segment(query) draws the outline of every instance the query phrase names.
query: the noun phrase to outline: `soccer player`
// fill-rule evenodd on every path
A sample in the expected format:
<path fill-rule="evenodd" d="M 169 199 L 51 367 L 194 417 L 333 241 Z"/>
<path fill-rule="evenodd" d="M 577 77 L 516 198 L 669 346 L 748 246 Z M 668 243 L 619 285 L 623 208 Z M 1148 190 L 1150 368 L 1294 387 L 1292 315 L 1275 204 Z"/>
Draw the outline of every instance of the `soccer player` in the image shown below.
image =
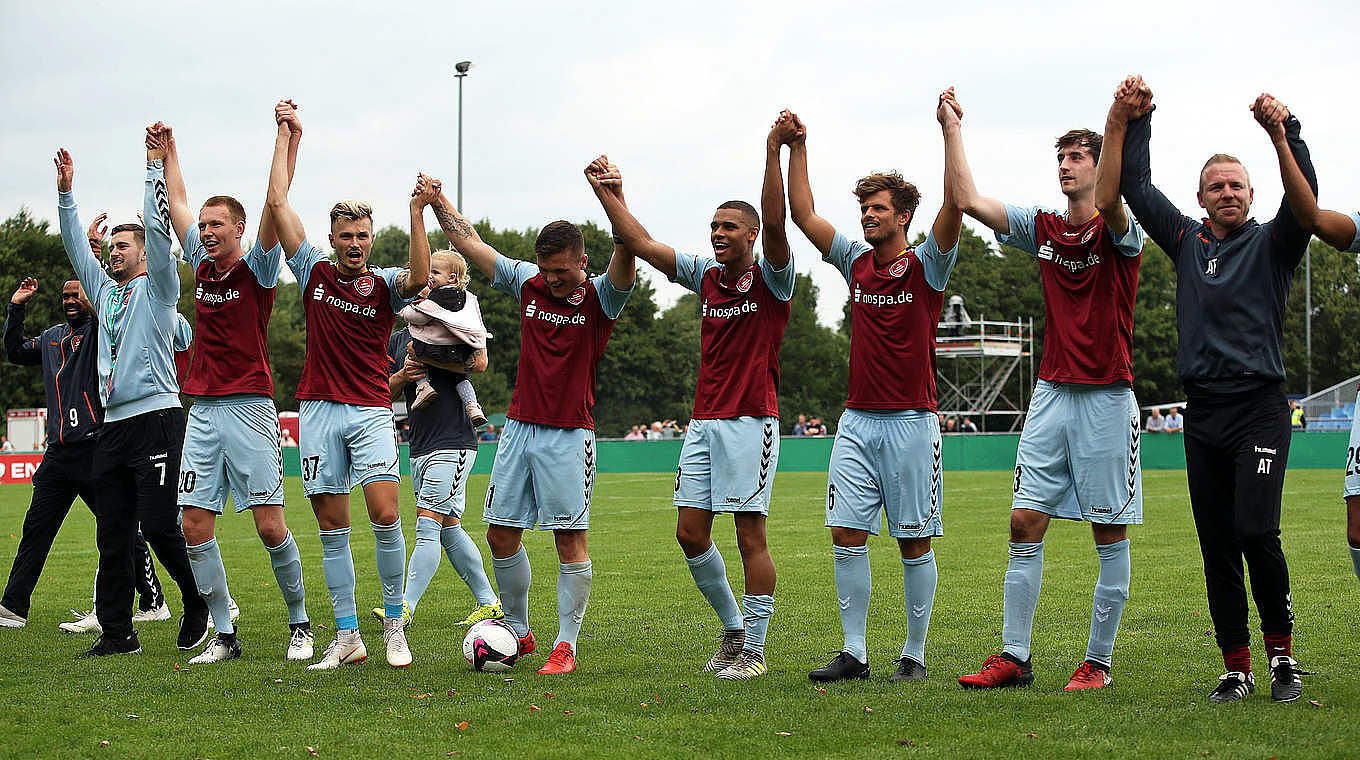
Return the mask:
<path fill-rule="evenodd" d="M 178 321 L 179 278 L 167 228 L 169 212 L 163 169 L 164 150 L 148 148 L 143 225 L 124 223 L 113 228 L 107 273 L 85 239 L 72 192 L 74 161 L 65 149 L 56 154 L 59 221 L 64 248 L 86 293 L 92 294 L 99 326 L 97 367 L 104 418 L 90 467 L 99 497 L 95 528 L 100 556 L 95 603 L 102 634 L 84 655 L 101 656 L 141 652 L 140 642 L 132 625 L 133 576 L 132 548 L 138 527 L 182 592 L 183 616 L 177 643 L 180 649 L 195 649 L 206 637 L 209 612 L 195 585 L 177 515 L 176 496 L 184 420 L 175 373 L 173 340 Z"/>
<path fill-rule="evenodd" d="M 386 346 L 397 311 L 423 288 L 428 278 L 428 257 L 414 257 L 410 269 L 367 267 L 374 237 L 370 206 L 353 200 L 337 203 L 330 212 L 330 241 L 338 257 L 332 262 L 324 251 L 308 241 L 300 217 L 287 201 L 292 134 L 300 129 L 295 109 L 285 100 L 276 107 L 278 128 L 268 190 L 267 209 L 302 293 L 307 327 L 307 350 L 297 395 L 301 402 L 301 460 L 304 490 L 317 516 L 323 550 L 322 565 L 336 620 L 337 633 L 321 659 L 308 668 L 325 670 L 365 660 L 368 654 L 359 634 L 355 600 L 355 575 L 350 546 L 349 492 L 361 485 L 376 541 L 376 562 L 384 599 L 384 641 L 388 663 L 396 668 L 411 664 L 412 657 L 404 633 L 402 602 L 405 548 L 398 508 L 399 471 L 387 370 Z M 432 197 L 423 193 L 411 199 L 411 216 L 419 215 Z"/>
<path fill-rule="evenodd" d="M 783 113 L 767 139 L 766 168 L 762 194 L 763 228 L 755 208 L 743 201 L 728 201 L 718 206 L 710 223 L 711 257 L 682 253 L 653 239 L 628 209 L 623 197 L 621 174 L 602 156 L 587 168 L 586 175 L 624 248 L 674 281 L 701 296 L 700 363 L 694 409 L 681 452 L 673 499 L 678 511 L 676 535 L 696 585 L 717 614 L 724 629 L 719 648 L 703 668 L 725 680 L 745 680 L 767 673 L 764 649 L 777 575 L 766 542 L 766 522 L 779 450 L 779 353 L 789 316 L 796 272 L 784 228 L 784 195 L 777 132 L 793 132 L 792 118 Z M 726 577 L 726 565 L 711 537 L 714 516 L 732 512 L 745 575 L 741 610 Z M 764 255 L 757 259 L 753 246 L 762 237 Z"/>
<path fill-rule="evenodd" d="M 393 334 L 388 342 L 389 384 L 392 399 L 405 397 L 411 425 L 410 453 L 412 478 L 417 502 L 416 542 L 409 559 L 404 594 L 406 620 L 411 618 L 439 566 L 442 550 L 479 605 L 458 624 L 471 625 L 482 620 L 504 617 L 501 606 L 486 574 L 479 549 L 460 523 L 465 507 L 466 485 L 477 455 L 477 432 L 455 387 L 468 375 L 486 371 L 487 349 L 473 349 L 466 362 L 456 367 L 433 366 L 416 360 L 408 348 L 413 344 L 409 326 Z M 465 290 L 469 278 L 467 261 L 457 252 L 445 250 L 430 254 L 423 214 L 411 216 L 410 260 L 429 257 L 431 289 L 452 284 Z M 416 382 L 425 377 L 438 394 L 428 404 L 415 409 Z M 431 179 L 432 188 L 436 193 L 441 184 Z"/>
<path fill-rule="evenodd" d="M 1279 536 L 1282 492 L 1291 433 L 1288 408 L 1283 392 L 1282 335 L 1286 296 L 1311 236 L 1290 209 L 1290 189 L 1274 218 L 1262 225 L 1248 216 L 1253 194 L 1248 173 L 1238 159 L 1221 153 L 1210 157 L 1201 170 L 1197 198 L 1209 217 L 1204 222 L 1182 214 L 1150 181 L 1151 89 L 1135 76 L 1120 84 L 1105 127 L 1109 151 L 1122 156 L 1121 192 L 1148 233 L 1170 257 L 1177 272 L 1178 371 L 1189 399 L 1184 439 L 1190 497 L 1203 557 L 1209 608 L 1226 669 L 1208 698 L 1215 702 L 1238 701 L 1254 691 L 1242 559 L 1246 559 L 1270 666 L 1272 699 L 1280 702 L 1299 698 L 1302 686 L 1292 651 L 1293 616 L 1287 567 Z M 1298 122 L 1279 101 L 1263 93 L 1252 106 L 1255 117 L 1270 137 L 1287 181 L 1287 163 L 1295 161 L 1311 194 L 1316 197 L 1316 179 Z"/>
<path fill-rule="evenodd" d="M 1032 684 L 1031 634 L 1042 581 L 1044 538 L 1052 518 L 1090 522 L 1099 563 L 1086 655 L 1064 688 L 1069 691 L 1110 686 L 1113 647 L 1129 591 L 1131 568 L 1127 525 L 1142 523 L 1141 469 L 1139 455 L 1140 414 L 1132 388 L 1131 350 L 1134 308 L 1144 235 L 1120 202 L 1117 179 L 1118 153 L 1102 152 L 1102 135 L 1085 129 L 1073 129 L 1056 140 L 1058 181 L 1067 202 L 1066 210 L 1015 206 L 978 194 L 964 154 L 960 128 L 947 133 L 949 170 L 963 211 L 992 229 L 998 241 L 1037 256 L 1045 304 L 1045 338 L 1042 363 L 1019 443 L 1010 517 L 1009 565 L 1004 579 L 1002 653 L 988 658 L 979 673 L 960 676 L 959 683 L 972 689 Z"/>
<path fill-rule="evenodd" d="M 205 664 L 240 657 L 241 650 L 230 612 L 226 573 L 214 528 L 230 494 L 237 513 L 249 509 L 259 536 L 266 549 L 286 605 L 290 632 L 285 656 L 291 660 L 311 660 L 314 640 L 306 609 L 300 554 L 282 513 L 284 499 L 279 436 L 266 334 L 283 256 L 267 209 L 263 212 L 254 246 L 247 252 L 240 246 L 246 227 L 245 211 L 237 199 L 219 194 L 206 199 L 196 218 L 189 204 L 172 128 L 160 122 L 148 128 L 148 139 L 165 144 L 165 168 L 172 224 L 195 276 L 195 308 L 197 331 L 183 391 L 196 399 L 189 413 L 180 467 L 179 500 L 190 561 L 200 594 L 209 606 L 216 632 L 206 648 L 189 664 Z M 301 135 L 300 127 L 289 131 L 288 167 L 290 180 Z"/>
<path fill-rule="evenodd" d="M 442 194 L 434 204 L 435 215 L 454 247 L 492 282 L 493 287 L 514 297 L 521 305 L 521 345 L 515 386 L 484 502 L 483 519 L 489 524 L 487 537 L 505 619 L 519 637 L 521 655 L 534 651 L 536 642 L 528 621 L 529 559 L 521 540 L 524 529 L 552 529 L 559 562 L 557 593 L 559 628 L 553 649 L 539 674 L 568 674 L 576 669 L 577 640 L 589 598 L 592 574 L 586 539 L 596 463 L 593 417 L 596 371 L 616 320 L 631 293 L 635 277 L 635 257 L 617 243 L 605 274 L 588 277 L 582 232 L 568 221 L 552 221 L 541 230 L 535 242 L 536 264 L 507 258 L 486 243 Z"/>
<path fill-rule="evenodd" d="M 33 492 L 9 578 L 0 603 L 0 627 L 25 627 L 32 595 L 56 534 L 78 495 L 95 514 L 95 490 L 91 475 L 91 463 L 104 410 L 98 394 L 96 329 L 93 310 L 77 278 L 68 279 L 62 286 L 61 303 L 66 323 L 51 326 L 32 339 L 22 336 L 26 305 L 38 290 L 38 280 L 27 276 L 12 296 L 3 328 L 6 357 L 14 364 L 42 367 L 45 384 L 48 445 L 32 478 Z M 169 619 L 169 613 L 145 542 L 138 534 L 134 550 L 135 578 L 141 604 L 133 622 Z M 63 629 L 80 624 L 74 632 L 99 632 L 97 616 L 92 612 L 74 623 L 62 623 Z M 103 221 L 102 213 L 90 226 L 91 247 L 97 251 L 101 242 L 96 236 Z"/>
<path fill-rule="evenodd" d="M 1286 197 L 1293 213 L 1302 229 L 1317 236 L 1325 243 L 1340 251 L 1351 253 L 1360 252 L 1360 213 L 1354 212 L 1348 214 L 1319 208 L 1316 197 L 1292 152 L 1280 153 Z M 1360 578 L 1360 415 L 1354 415 L 1345 468 L 1344 496 L 1347 507 L 1347 540 L 1355 574 Z M 1275 100 L 1266 110 L 1263 124 L 1275 142 L 1289 112 Z M 1360 403 L 1360 392 L 1356 399 Z"/>
<path fill-rule="evenodd" d="M 925 645 L 937 581 L 937 568 L 930 541 L 941 534 L 941 437 L 936 415 L 935 334 L 944 303 L 944 290 L 956 260 L 961 218 L 946 176 L 942 207 L 922 243 L 912 248 L 906 240 L 921 194 L 897 172 L 871 174 L 859 180 L 855 188 L 865 242 L 852 241 L 815 212 L 807 165 L 806 128 L 791 114 L 795 132 L 780 131 L 777 138 L 790 145 L 789 198 L 794 223 L 845 279 L 850 289 L 851 340 L 847 408 L 837 429 L 830 462 L 825 524 L 831 530 L 836 588 L 843 633 L 843 649 L 828 664 L 809 673 L 810 679 L 821 682 L 869 678 L 866 632 L 871 583 L 867 536 L 879 533 L 882 516 L 886 515 L 890 536 L 897 539 L 903 570 L 908 635 L 891 682 L 925 679 Z M 958 116 L 942 94 L 936 114 L 946 132 Z"/>

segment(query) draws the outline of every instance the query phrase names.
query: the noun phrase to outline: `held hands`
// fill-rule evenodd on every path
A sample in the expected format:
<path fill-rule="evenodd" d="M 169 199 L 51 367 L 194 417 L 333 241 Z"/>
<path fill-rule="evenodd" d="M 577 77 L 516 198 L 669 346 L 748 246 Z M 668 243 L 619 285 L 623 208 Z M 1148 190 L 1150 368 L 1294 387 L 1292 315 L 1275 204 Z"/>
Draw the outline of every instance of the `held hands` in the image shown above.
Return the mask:
<path fill-rule="evenodd" d="M 1250 107 L 1255 119 L 1267 132 L 1273 140 L 1283 140 L 1285 135 L 1284 122 L 1291 116 L 1288 108 L 1273 96 L 1267 93 L 1262 93 Z"/>
<path fill-rule="evenodd" d="M 773 124 L 767 140 L 767 146 L 773 148 L 785 145 L 793 146 L 797 144 L 803 144 L 806 139 L 806 128 L 795 114 L 787 109 L 783 109 Z"/>
<path fill-rule="evenodd" d="M 1126 121 L 1142 117 L 1152 109 L 1152 92 L 1150 88 L 1139 75 L 1128 75 L 1117 88 L 1114 95 L 1114 102 L 1111 108 L 1111 115 Z"/>
<path fill-rule="evenodd" d="M 69 152 L 64 149 L 59 149 L 54 157 L 54 161 L 57 171 L 57 189 L 61 192 L 70 192 L 72 188 L 74 169 L 73 161 Z"/>
<path fill-rule="evenodd" d="M 291 98 L 278 101 L 275 107 L 275 119 L 281 134 L 286 134 L 292 139 L 300 138 L 303 130 L 297 112 L 298 106 Z"/>
<path fill-rule="evenodd" d="M 955 96 L 952 85 L 940 95 L 936 113 L 937 119 L 943 128 L 960 125 L 963 111 Z"/>
<path fill-rule="evenodd" d="M 11 303 L 17 305 L 22 305 L 28 302 L 36 292 L 37 288 L 37 280 L 32 277 L 26 277 L 22 282 L 11 298 Z"/>
<path fill-rule="evenodd" d="M 621 199 L 623 195 L 623 187 L 621 173 L 617 166 L 609 162 L 607 155 L 601 155 L 590 163 L 585 170 L 585 175 L 592 188 L 597 192 L 607 192 Z"/>
<path fill-rule="evenodd" d="M 411 207 L 422 209 L 426 206 L 435 204 L 438 200 L 442 191 L 442 182 L 423 173 L 418 173 L 416 185 L 412 192 Z"/>
<path fill-rule="evenodd" d="M 148 161 L 165 158 L 172 133 L 171 128 L 158 120 L 154 125 L 149 125 L 146 129 L 145 143 Z"/>

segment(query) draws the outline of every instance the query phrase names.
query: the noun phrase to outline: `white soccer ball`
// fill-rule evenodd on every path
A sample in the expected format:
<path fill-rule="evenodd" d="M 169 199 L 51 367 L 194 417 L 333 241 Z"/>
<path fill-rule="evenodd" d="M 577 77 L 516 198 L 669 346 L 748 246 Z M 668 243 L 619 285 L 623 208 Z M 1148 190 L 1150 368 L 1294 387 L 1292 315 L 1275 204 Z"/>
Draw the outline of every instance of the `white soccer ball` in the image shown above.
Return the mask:
<path fill-rule="evenodd" d="M 501 672 L 509 670 L 517 661 L 519 654 L 519 642 L 518 637 L 510 626 L 502 620 L 494 619 L 478 622 L 469 629 L 463 641 L 463 655 L 476 671 L 493 672 Z"/>

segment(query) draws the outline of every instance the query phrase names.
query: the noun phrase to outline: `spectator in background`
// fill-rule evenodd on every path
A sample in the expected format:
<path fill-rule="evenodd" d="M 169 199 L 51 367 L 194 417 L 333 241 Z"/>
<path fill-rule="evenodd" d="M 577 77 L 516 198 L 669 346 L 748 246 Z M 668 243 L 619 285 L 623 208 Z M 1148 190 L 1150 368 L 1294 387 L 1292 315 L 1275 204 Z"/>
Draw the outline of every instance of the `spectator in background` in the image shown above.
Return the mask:
<path fill-rule="evenodd" d="M 663 436 L 663 428 L 662 423 L 658 420 L 651 423 L 646 435 L 648 440 L 660 440 Z"/>
<path fill-rule="evenodd" d="M 1147 420 L 1145 428 L 1147 433 L 1158 433 L 1165 432 L 1165 426 L 1166 420 L 1163 416 L 1159 408 L 1153 408 Z"/>
<path fill-rule="evenodd" d="M 799 414 L 791 432 L 792 436 L 802 436 L 806 435 L 807 419 L 805 414 Z"/>
<path fill-rule="evenodd" d="M 965 417 L 960 428 L 960 432 L 967 433 L 978 433 L 979 429 L 975 422 L 969 417 Z"/>
<path fill-rule="evenodd" d="M 289 429 L 287 428 L 282 428 L 281 430 L 280 443 L 282 447 L 298 447 L 298 443 L 293 437 Z"/>
<path fill-rule="evenodd" d="M 1178 407 L 1172 407 L 1165 419 L 1164 431 L 1168 433 L 1184 433 L 1184 425 L 1183 416 L 1181 415 Z"/>
<path fill-rule="evenodd" d="M 945 421 L 945 425 L 943 431 L 945 433 L 955 433 L 959 432 L 958 425 L 958 419 L 954 416 L 948 416 Z"/>
<path fill-rule="evenodd" d="M 638 425 L 633 425 L 628 433 L 624 436 L 624 440 L 629 441 L 646 440 L 646 435 L 641 431 L 641 427 Z"/>
<path fill-rule="evenodd" d="M 7 436 L 0 435 L 0 451 L 7 452 L 11 452 L 15 451 L 14 445 L 8 440 Z"/>
<path fill-rule="evenodd" d="M 827 430 L 825 425 L 821 422 L 820 417 L 814 415 L 810 419 L 805 429 L 805 436 L 812 436 L 823 437 L 827 435 Z"/>
<path fill-rule="evenodd" d="M 662 426 L 662 437 L 665 439 L 673 439 L 680 435 L 681 431 L 677 421 L 673 419 L 664 422 Z"/>
<path fill-rule="evenodd" d="M 1291 428 L 1295 430 L 1300 430 L 1306 428 L 1306 420 L 1304 410 L 1298 405 L 1297 401 L 1292 400 L 1289 402 L 1291 411 L 1290 417 L 1291 423 Z"/>
<path fill-rule="evenodd" d="M 478 437 L 479 442 L 497 442 L 500 436 L 499 432 L 494 425 L 489 424 L 485 430 Z"/>

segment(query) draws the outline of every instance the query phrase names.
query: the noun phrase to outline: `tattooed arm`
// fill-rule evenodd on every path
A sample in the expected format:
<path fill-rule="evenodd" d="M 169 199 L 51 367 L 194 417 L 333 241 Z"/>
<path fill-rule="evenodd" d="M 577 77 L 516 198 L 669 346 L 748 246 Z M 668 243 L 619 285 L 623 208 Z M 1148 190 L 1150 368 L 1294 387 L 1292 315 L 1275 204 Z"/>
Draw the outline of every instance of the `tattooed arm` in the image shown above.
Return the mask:
<path fill-rule="evenodd" d="M 493 279 L 495 275 L 495 263 L 499 253 L 481 239 L 473 227 L 441 192 L 436 200 L 431 203 L 431 207 L 437 220 L 453 247 L 488 278 Z"/>

